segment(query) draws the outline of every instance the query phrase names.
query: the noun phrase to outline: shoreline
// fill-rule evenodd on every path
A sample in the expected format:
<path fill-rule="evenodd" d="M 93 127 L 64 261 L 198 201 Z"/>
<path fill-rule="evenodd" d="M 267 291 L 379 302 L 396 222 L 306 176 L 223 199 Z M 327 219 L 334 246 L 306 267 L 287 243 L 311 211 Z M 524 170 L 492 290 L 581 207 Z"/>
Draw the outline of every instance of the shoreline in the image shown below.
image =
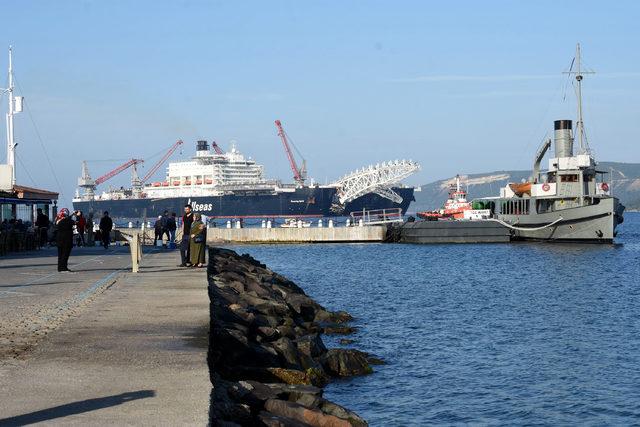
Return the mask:
<path fill-rule="evenodd" d="M 324 398 L 322 389 L 334 379 L 373 374 L 372 365 L 385 363 L 379 359 L 357 349 L 339 348 L 326 349 L 321 334 L 347 335 L 356 330 L 348 324 L 353 318 L 344 311 L 330 312 L 313 300 L 297 285 L 248 255 L 239 255 L 230 249 L 210 248 L 208 272 L 211 323 L 208 356 L 211 384 L 210 425 L 258 425 L 279 426 L 298 425 L 367 426 L 367 422 L 354 412 Z"/>

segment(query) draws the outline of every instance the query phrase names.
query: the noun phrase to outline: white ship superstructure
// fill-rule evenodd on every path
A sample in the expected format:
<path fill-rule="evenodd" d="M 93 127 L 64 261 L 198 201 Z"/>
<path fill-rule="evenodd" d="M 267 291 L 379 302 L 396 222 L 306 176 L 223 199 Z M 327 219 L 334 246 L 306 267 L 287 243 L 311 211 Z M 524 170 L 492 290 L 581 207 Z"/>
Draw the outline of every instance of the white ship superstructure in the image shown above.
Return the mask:
<path fill-rule="evenodd" d="M 174 162 L 169 164 L 165 181 L 146 184 L 144 191 L 148 197 L 174 197 L 224 194 L 225 191 L 240 190 L 244 188 L 261 189 L 274 189 L 282 186 L 276 181 L 267 181 L 264 176 L 264 167 L 253 160 L 245 158 L 234 144 L 228 152 L 222 153 L 210 152 L 207 141 L 198 141 L 196 154 L 190 161 Z"/>

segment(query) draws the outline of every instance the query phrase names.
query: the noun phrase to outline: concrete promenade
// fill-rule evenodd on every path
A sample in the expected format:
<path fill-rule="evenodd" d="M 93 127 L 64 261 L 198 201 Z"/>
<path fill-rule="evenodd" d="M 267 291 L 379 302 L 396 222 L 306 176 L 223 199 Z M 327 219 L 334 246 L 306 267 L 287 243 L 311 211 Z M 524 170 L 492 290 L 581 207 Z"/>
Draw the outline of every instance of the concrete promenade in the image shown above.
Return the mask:
<path fill-rule="evenodd" d="M 138 274 L 129 273 L 131 260 L 127 247 L 113 247 L 106 251 L 99 248 L 74 248 L 69 265 L 75 274 L 56 273 L 56 249 L 0 258 L 0 416 L 0 426 L 40 423 L 64 425 L 207 425 L 210 385 L 206 357 L 209 323 L 206 269 L 178 269 L 179 255 L 177 251 L 159 252 L 156 248 L 145 254 Z"/>

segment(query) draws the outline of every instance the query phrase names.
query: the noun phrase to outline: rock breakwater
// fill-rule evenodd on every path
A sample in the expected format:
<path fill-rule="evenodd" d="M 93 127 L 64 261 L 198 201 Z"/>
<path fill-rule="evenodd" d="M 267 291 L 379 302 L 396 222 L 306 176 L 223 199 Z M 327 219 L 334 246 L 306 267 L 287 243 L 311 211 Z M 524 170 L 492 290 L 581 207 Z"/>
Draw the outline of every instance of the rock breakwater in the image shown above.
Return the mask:
<path fill-rule="evenodd" d="M 342 311 L 334 312 L 327 310 L 308 296 L 295 283 L 276 273 L 248 255 L 239 255 L 230 249 L 210 248 L 209 254 L 208 276 L 211 320 L 208 361 L 213 388 L 211 395 L 210 420 L 213 426 L 251 425 L 278 426 L 366 426 L 367 422 L 355 413 L 323 398 L 323 387 L 332 379 L 372 373 L 371 364 L 381 364 L 381 360 L 355 349 L 327 349 L 321 337 L 322 333 L 345 334 L 353 332 L 354 328 L 347 324 L 353 319 L 348 313 Z"/>

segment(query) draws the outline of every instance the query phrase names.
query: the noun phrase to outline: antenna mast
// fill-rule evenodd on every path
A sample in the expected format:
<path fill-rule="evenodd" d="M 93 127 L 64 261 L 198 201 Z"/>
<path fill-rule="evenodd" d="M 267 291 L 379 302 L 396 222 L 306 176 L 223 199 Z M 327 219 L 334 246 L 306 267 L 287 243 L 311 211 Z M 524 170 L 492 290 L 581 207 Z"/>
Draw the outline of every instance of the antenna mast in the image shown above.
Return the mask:
<path fill-rule="evenodd" d="M 9 106 L 7 114 L 7 164 L 12 167 L 12 185 L 15 185 L 16 181 L 15 174 L 15 147 L 16 145 L 14 139 L 14 123 L 13 119 L 14 113 L 14 99 L 13 92 L 14 88 L 13 79 L 12 56 L 12 48 L 10 45 L 9 50 L 9 59 L 8 78 L 9 86 L 6 90 L 8 93 L 8 100 Z"/>
<path fill-rule="evenodd" d="M 565 72 L 565 74 L 574 74 L 577 82 L 576 94 L 577 96 L 577 111 L 578 115 L 577 126 L 580 148 L 580 153 L 583 154 L 589 151 L 584 128 L 583 115 L 582 102 L 581 83 L 583 78 L 583 74 L 594 74 L 594 71 L 583 71 L 581 68 L 581 55 L 580 44 L 578 43 L 576 47 L 576 53 L 575 60 L 577 64 L 577 70 Z"/>
<path fill-rule="evenodd" d="M 23 111 L 23 104 L 24 98 L 21 96 L 14 96 L 14 88 L 12 58 L 12 47 L 9 45 L 9 55 L 8 78 L 9 87 L 5 89 L 0 88 L 0 92 L 8 92 L 8 110 L 6 115 L 7 145 L 7 164 L 11 166 L 12 172 L 11 182 L 14 186 L 16 182 L 15 163 L 15 149 L 18 143 L 15 143 L 14 132 L 14 122 L 13 118 L 15 114 Z"/>

